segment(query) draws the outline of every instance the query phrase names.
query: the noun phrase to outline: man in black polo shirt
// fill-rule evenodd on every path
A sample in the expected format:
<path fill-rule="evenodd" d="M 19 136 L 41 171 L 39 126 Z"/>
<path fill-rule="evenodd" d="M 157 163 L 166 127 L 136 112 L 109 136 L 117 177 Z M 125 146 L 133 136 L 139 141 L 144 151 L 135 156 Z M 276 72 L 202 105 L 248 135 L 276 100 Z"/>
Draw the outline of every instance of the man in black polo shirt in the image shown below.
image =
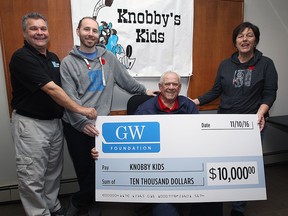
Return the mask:
<path fill-rule="evenodd" d="M 60 86 L 60 74 L 59 70 L 60 62 L 57 56 L 47 50 L 49 39 L 48 24 L 46 19 L 41 14 L 35 13 L 30 13 L 22 17 L 22 27 L 24 38 L 24 46 L 13 54 L 10 62 L 11 82 L 13 90 L 12 106 L 13 110 L 12 117 L 12 134 L 15 145 L 17 172 L 20 197 L 24 208 L 27 215 L 31 216 L 38 215 L 65 215 L 57 196 L 59 191 L 61 174 L 63 165 L 63 143 L 64 139 L 62 129 L 61 119 L 64 108 L 83 115 L 90 119 L 96 119 L 97 113 L 94 108 L 86 108 L 79 105 L 69 98 Z"/>

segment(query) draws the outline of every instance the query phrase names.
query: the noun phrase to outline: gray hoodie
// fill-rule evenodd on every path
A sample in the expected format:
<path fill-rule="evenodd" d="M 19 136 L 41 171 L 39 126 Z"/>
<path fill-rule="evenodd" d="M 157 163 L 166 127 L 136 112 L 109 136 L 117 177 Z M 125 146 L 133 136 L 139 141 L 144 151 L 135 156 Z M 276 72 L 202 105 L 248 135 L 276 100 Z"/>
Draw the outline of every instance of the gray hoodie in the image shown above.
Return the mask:
<path fill-rule="evenodd" d="M 102 45 L 96 45 L 97 53 L 96 57 L 92 59 L 87 58 L 78 51 L 79 46 L 74 46 L 69 55 L 64 58 L 60 65 L 61 81 L 62 87 L 69 97 L 79 104 L 86 107 L 94 107 L 97 111 L 99 116 L 104 116 L 109 115 L 113 97 L 113 89 L 115 84 L 126 91 L 132 94 L 145 94 L 146 90 L 145 86 L 137 82 L 128 72 L 123 65 L 119 62 L 115 56 Z M 94 121 L 88 120 L 85 116 L 65 110 L 63 118 L 64 121 L 71 124 L 74 128 L 81 132 L 83 131 L 84 126 L 88 123 L 94 123 Z"/>

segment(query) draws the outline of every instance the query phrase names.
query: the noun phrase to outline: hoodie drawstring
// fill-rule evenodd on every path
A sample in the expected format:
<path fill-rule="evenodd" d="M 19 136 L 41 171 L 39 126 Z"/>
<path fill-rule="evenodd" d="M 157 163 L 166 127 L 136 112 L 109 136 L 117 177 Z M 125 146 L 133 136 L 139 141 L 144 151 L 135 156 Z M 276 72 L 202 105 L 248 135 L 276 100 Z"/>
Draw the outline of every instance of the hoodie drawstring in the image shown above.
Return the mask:
<path fill-rule="evenodd" d="M 102 60 L 102 57 L 99 57 L 100 62 L 102 69 L 102 78 L 103 86 L 107 86 L 106 85 L 105 75 L 104 68 Z"/>
<path fill-rule="evenodd" d="M 102 69 L 102 80 L 103 86 L 106 86 L 106 82 L 104 72 L 104 68 L 102 60 L 102 57 L 99 57 L 100 62 Z M 89 70 L 91 70 L 91 66 L 89 62 L 85 57 L 84 60 Z"/>
<path fill-rule="evenodd" d="M 91 66 L 87 59 L 85 57 L 84 60 L 89 70 L 91 70 Z"/>

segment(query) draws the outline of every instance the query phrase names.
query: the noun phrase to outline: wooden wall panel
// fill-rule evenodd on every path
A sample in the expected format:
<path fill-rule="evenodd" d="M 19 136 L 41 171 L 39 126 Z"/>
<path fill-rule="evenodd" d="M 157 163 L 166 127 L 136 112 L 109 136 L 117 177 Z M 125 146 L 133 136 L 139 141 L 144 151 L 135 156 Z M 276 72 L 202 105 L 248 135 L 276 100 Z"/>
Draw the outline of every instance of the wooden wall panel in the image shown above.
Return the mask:
<path fill-rule="evenodd" d="M 189 82 L 188 97 L 194 98 L 201 95 L 211 88 L 214 82 L 218 67 L 221 61 L 229 57 L 235 50 L 232 41 L 232 33 L 234 28 L 243 21 L 243 14 L 244 0 L 194 0 L 194 25 L 193 48 L 193 75 Z M 217 109 L 220 100 L 216 100 L 205 106 L 199 107 L 200 110 Z"/>
<path fill-rule="evenodd" d="M 194 21 L 193 64 L 193 76 L 190 81 L 188 92 L 188 96 L 193 98 L 205 92 L 212 86 L 218 66 L 221 60 L 228 57 L 234 50 L 231 37 L 233 28 L 243 20 L 243 8 L 244 0 L 194 0 Z M 48 19 L 49 24 L 50 42 L 49 49 L 54 52 L 62 59 L 66 56 L 73 46 L 73 40 L 72 29 L 70 0 L 0 0 L 0 36 L 6 83 L 8 99 L 10 104 L 12 96 L 12 91 L 10 82 L 9 65 L 10 58 L 15 50 L 23 46 L 23 36 L 21 28 L 21 19 L 24 14 L 34 11 L 41 13 Z M 199 109 L 215 109 L 218 105 L 217 101 L 208 106 L 202 107 Z M 116 113 L 125 113 L 123 110 Z"/>
<path fill-rule="evenodd" d="M 71 9 L 70 0 L 60 0 L 62 1 L 56 0 L 49 0 L 48 3 L 48 8 L 49 8 L 47 17 L 49 21 L 49 25 L 50 39 L 51 41 L 49 49 L 57 54 L 61 61 L 68 53 L 69 53 L 73 46 L 72 22 L 71 17 Z"/>

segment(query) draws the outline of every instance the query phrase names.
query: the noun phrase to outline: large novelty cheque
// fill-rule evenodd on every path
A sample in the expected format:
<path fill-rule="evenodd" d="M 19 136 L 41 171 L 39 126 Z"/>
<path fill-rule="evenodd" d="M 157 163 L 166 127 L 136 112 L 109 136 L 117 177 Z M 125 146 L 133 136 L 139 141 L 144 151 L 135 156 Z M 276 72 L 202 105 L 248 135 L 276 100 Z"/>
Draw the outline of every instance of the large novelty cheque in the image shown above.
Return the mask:
<path fill-rule="evenodd" d="M 124 116 L 98 116 L 96 126 L 101 133 L 96 139 L 96 147 L 99 151 L 99 158 L 96 162 L 96 200 L 112 202 L 167 202 L 173 203 L 182 202 L 203 202 L 249 200 L 266 200 L 266 190 L 260 133 L 257 121 L 257 115 L 245 115 L 196 114 L 192 115 L 156 115 Z"/>

